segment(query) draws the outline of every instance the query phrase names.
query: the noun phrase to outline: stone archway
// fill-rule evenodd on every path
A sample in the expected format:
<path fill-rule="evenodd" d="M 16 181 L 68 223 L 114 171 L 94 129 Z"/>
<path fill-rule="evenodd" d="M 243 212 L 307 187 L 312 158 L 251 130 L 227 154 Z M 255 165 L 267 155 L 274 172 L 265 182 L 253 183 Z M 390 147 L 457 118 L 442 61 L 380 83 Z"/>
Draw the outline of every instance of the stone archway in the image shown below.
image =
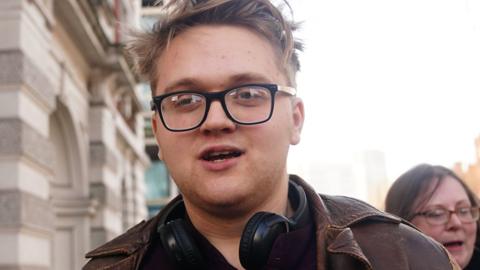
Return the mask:
<path fill-rule="evenodd" d="M 89 199 L 88 190 L 89 185 L 87 176 L 84 169 L 88 160 L 81 154 L 86 152 L 86 147 L 81 143 L 80 136 L 78 132 L 79 129 L 66 106 L 59 101 L 57 103 L 57 109 L 50 117 L 50 140 L 54 149 L 53 172 L 53 176 L 50 182 L 50 200 L 52 205 L 55 218 L 54 225 L 55 230 L 52 242 L 52 269 L 57 270 L 80 269 L 84 262 L 83 256 L 90 247 L 90 216 L 92 211 L 91 203 Z"/>

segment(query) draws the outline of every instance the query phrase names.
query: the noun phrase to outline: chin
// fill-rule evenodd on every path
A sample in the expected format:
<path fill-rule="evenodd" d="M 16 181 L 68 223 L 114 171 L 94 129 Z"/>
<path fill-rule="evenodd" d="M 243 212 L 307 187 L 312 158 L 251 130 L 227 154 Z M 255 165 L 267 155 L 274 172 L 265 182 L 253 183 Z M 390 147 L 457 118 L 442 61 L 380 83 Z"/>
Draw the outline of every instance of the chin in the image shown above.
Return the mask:
<path fill-rule="evenodd" d="M 466 254 L 463 254 L 459 255 L 453 256 L 454 258 L 461 268 L 461 269 L 465 268 L 468 264 L 470 260 L 471 256 L 465 255 Z"/>
<path fill-rule="evenodd" d="M 226 192 L 221 194 L 200 198 L 203 202 L 212 212 L 222 216 L 237 216 L 245 212 L 248 207 L 248 201 L 249 195 L 234 194 Z"/>
<path fill-rule="evenodd" d="M 226 192 L 216 196 L 215 195 L 211 197 L 205 198 L 205 202 L 210 205 L 221 208 L 234 208 L 239 206 L 240 205 L 244 204 L 245 200 L 246 200 L 247 196 L 245 196 L 229 193 Z"/>
<path fill-rule="evenodd" d="M 220 178 L 213 180 L 209 181 L 205 181 L 206 185 L 198 189 L 197 193 L 200 197 L 204 197 L 208 201 L 216 201 L 221 204 L 223 203 L 227 205 L 231 204 L 235 204 L 251 197 L 253 191 L 251 186 L 242 179 L 240 180 L 236 178 Z"/>

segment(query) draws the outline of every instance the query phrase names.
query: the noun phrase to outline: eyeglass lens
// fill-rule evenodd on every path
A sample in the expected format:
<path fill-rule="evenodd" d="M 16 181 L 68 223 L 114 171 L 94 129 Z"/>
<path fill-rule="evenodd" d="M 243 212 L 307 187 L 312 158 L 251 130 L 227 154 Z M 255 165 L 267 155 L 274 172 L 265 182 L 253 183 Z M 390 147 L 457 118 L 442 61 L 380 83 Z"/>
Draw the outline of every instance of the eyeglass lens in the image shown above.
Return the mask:
<path fill-rule="evenodd" d="M 272 94 L 270 90 L 261 86 L 246 86 L 229 90 L 222 95 L 223 101 L 227 111 L 226 114 L 236 122 L 243 124 L 252 124 L 264 121 L 270 117 L 272 102 Z M 207 96 L 199 93 L 184 93 L 173 94 L 163 99 L 161 105 L 161 113 L 164 121 L 167 126 L 172 129 L 179 130 L 189 129 L 200 125 L 206 116 L 209 103 Z"/>
<path fill-rule="evenodd" d="M 424 216 L 426 217 L 428 222 L 434 225 L 438 225 L 448 223 L 452 215 L 455 214 L 459 220 L 463 223 L 471 223 L 476 221 L 479 217 L 479 209 L 476 207 L 462 207 L 454 210 L 455 211 L 448 210 L 444 208 L 439 208 L 424 212 Z"/>

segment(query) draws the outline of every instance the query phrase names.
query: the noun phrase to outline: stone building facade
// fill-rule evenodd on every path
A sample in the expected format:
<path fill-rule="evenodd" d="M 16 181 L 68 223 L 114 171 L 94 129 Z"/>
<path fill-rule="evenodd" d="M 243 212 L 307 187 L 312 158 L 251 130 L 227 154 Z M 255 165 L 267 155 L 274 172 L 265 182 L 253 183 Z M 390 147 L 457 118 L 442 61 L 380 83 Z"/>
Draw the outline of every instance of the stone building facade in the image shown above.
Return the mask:
<path fill-rule="evenodd" d="M 57 270 L 80 269 L 85 262 L 84 255 L 90 249 L 114 237 L 146 216 L 144 172 L 150 161 L 144 151 L 143 120 L 136 79 L 121 49 L 127 27 L 137 25 L 141 3 L 137 0 L 0 0 L 0 269 L 53 269 Z"/>
<path fill-rule="evenodd" d="M 150 165 L 145 174 L 146 190 L 146 200 L 149 217 L 156 215 L 160 209 L 164 207 L 172 198 L 176 196 L 179 192 L 177 187 L 171 178 L 167 169 L 163 161 L 159 160 L 158 153 L 158 146 L 154 134 L 151 121 L 153 116 L 150 105 L 151 95 L 152 95 L 150 86 L 147 82 L 143 82 L 138 85 L 141 92 L 144 109 L 143 115 L 144 121 L 145 150 L 150 160 Z M 142 0 L 142 5 L 139 29 L 149 31 L 160 18 L 161 20 L 163 1 L 153 0 Z"/>
<path fill-rule="evenodd" d="M 462 164 L 460 163 L 455 164 L 454 168 L 453 168 L 455 172 L 459 175 L 476 194 L 480 199 L 480 136 L 475 139 L 475 144 L 476 160 L 473 164 L 468 164 L 467 168 L 463 168 Z"/>

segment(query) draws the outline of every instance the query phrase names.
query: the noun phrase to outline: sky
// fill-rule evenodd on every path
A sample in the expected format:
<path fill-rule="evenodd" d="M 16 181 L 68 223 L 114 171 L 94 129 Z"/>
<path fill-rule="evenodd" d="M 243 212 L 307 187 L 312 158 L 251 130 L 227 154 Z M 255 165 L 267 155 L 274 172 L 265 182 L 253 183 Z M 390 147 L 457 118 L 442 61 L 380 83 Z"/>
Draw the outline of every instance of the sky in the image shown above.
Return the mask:
<path fill-rule="evenodd" d="M 309 168 L 321 166 L 327 162 L 349 163 L 355 153 L 368 150 L 377 150 L 384 153 L 388 180 L 392 181 L 403 172 L 419 163 L 439 164 L 450 167 L 457 162 L 467 164 L 475 162 L 475 138 L 480 135 L 480 0 L 290 0 L 294 10 L 294 18 L 303 22 L 302 31 L 297 35 L 305 42 L 305 51 L 301 55 L 302 70 L 297 79 L 299 96 L 304 100 L 306 116 L 301 144 L 291 148 L 289 159 L 289 171 L 303 176 L 318 189 L 322 189 L 322 179 L 317 179 L 315 175 L 309 175 Z"/>

